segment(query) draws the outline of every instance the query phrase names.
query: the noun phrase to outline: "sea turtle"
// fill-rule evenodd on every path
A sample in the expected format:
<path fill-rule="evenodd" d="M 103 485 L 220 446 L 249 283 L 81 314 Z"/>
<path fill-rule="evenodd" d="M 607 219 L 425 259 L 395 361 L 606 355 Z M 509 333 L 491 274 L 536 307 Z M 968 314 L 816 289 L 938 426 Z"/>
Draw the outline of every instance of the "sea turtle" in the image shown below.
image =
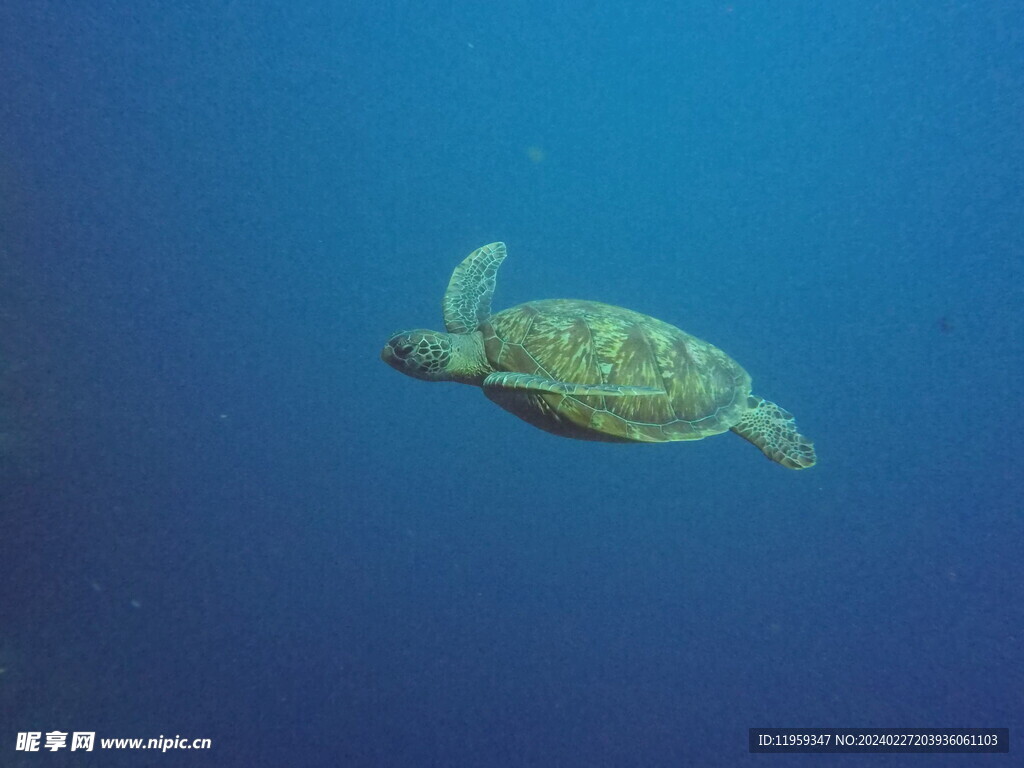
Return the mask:
<path fill-rule="evenodd" d="M 751 394 L 751 380 L 747 372 L 721 350 L 666 323 L 631 310 L 592 301 L 560 299 L 527 302 L 491 315 L 490 306 L 499 267 L 506 256 L 506 246 L 498 241 L 475 250 L 454 270 L 442 303 L 447 333 L 419 329 L 395 334 L 383 348 L 381 359 L 397 370 L 415 378 L 432 381 L 454 381 L 482 387 L 485 395 L 504 409 L 539 428 L 564 437 L 615 442 L 658 442 L 699 439 L 731 430 L 755 445 L 770 459 L 792 469 L 809 468 L 817 461 L 812 443 L 797 432 L 793 416 L 774 403 Z"/>

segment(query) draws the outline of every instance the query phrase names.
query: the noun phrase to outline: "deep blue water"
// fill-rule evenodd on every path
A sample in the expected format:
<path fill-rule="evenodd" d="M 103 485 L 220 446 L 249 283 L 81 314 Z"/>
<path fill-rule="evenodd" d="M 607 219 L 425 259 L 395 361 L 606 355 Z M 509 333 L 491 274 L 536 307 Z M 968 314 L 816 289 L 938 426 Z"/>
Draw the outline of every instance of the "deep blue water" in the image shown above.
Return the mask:
<path fill-rule="evenodd" d="M 1024 499 L 1020 391 L 1024 359 L 1024 15 L 1014 3 L 913 1 L 896 3 L 653 2 L 602 7 L 587 3 L 181 3 L 42 0 L 0 6 L 0 765 L 142 766 L 514 766 L 975 765 L 994 758 L 749 756 L 749 726 L 1009 726 L 1013 753 L 999 765 L 1019 764 L 1024 734 Z M 404 379 L 377 359 L 393 330 L 441 326 L 440 300 L 452 268 L 477 245 L 508 242 L 494 306 L 553 296 L 602 300 L 657 316 L 725 349 L 752 373 L 756 391 L 790 409 L 817 446 L 820 465 L 802 473 L 779 468 L 731 434 L 693 443 L 625 447 L 557 439 L 512 418 L 469 387 Z M 212 752 L 23 755 L 14 750 L 17 731 L 95 731 L 99 737 L 211 737 Z"/>

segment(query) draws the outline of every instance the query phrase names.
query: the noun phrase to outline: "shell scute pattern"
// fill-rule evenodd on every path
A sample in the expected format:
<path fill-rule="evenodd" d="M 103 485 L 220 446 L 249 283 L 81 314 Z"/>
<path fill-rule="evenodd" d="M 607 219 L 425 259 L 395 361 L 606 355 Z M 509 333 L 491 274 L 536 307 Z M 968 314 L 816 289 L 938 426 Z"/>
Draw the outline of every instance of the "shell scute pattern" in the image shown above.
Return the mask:
<path fill-rule="evenodd" d="M 488 357 L 497 369 L 538 374 L 557 380 L 585 384 L 611 384 L 662 388 L 666 394 L 643 397 L 567 396 L 551 394 L 519 395 L 502 405 L 515 412 L 540 407 L 560 428 L 568 423 L 581 429 L 589 439 L 659 442 L 668 440 L 695 439 L 725 431 L 736 424 L 745 410 L 751 382 L 745 371 L 721 351 L 668 324 L 629 310 L 594 302 L 567 300 L 534 301 L 505 310 L 492 318 L 494 335 L 485 342 Z"/>

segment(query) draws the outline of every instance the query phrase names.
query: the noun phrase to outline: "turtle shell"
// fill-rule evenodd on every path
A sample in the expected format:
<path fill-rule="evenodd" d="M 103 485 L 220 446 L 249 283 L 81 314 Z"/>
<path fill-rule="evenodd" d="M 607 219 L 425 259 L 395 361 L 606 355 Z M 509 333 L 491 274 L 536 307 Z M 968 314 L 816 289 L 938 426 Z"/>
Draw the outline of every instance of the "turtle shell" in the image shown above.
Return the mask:
<path fill-rule="evenodd" d="M 567 437 L 615 442 L 657 442 L 697 439 L 723 432 L 737 424 L 748 408 L 751 381 L 746 371 L 721 350 L 667 323 L 633 311 L 597 302 L 559 299 L 528 302 L 499 312 L 490 319 L 492 331 L 485 329 L 485 352 L 494 370 L 528 373 L 577 384 L 612 384 L 651 387 L 664 390 L 664 395 L 580 396 L 485 388 L 486 395 L 500 406 L 539 428 Z"/>

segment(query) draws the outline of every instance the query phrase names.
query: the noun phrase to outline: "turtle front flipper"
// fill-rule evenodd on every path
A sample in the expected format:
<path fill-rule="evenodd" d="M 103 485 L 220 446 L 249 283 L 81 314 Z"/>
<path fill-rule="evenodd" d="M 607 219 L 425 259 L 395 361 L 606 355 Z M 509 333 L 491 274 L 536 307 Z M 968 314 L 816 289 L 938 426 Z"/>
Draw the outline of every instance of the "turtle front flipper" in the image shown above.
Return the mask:
<path fill-rule="evenodd" d="M 817 462 L 813 444 L 798 432 L 793 415 L 774 403 L 754 396 L 749 396 L 749 409 L 738 424 L 732 427 L 732 431 L 755 445 L 770 459 L 790 469 L 802 469 L 811 467 Z"/>
<path fill-rule="evenodd" d="M 597 395 L 610 396 L 640 396 L 663 395 L 664 391 L 656 388 L 639 386 L 613 385 L 609 384 L 588 385 L 559 381 L 542 376 L 516 372 L 495 372 L 487 376 L 482 383 L 483 389 L 498 389 L 528 391 L 577 396 Z"/>
<path fill-rule="evenodd" d="M 506 245 L 500 241 L 482 247 L 474 251 L 454 270 L 443 300 L 443 314 L 447 332 L 455 334 L 471 333 L 489 320 L 491 301 L 495 287 L 497 271 L 506 256 Z"/>

